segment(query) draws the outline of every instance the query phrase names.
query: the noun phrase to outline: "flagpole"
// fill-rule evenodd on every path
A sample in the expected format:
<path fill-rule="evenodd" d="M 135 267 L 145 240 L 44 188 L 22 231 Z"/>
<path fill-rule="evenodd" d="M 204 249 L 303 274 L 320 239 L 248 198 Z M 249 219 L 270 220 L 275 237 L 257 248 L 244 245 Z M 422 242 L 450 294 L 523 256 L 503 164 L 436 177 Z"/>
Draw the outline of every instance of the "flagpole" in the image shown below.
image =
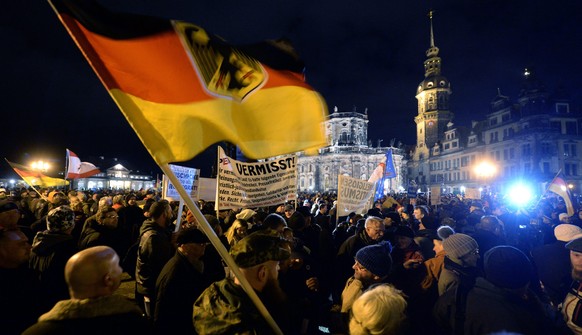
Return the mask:
<path fill-rule="evenodd" d="M 64 178 L 66 181 L 68 176 L 69 160 L 69 151 L 70 150 L 66 149 L 65 170 L 64 174 Z M 72 182 L 73 181 L 69 182 L 69 191 L 72 190 Z"/>
<path fill-rule="evenodd" d="M 220 174 L 218 170 L 220 162 L 220 149 L 218 145 L 217 147 L 217 154 L 216 165 L 217 163 L 216 170 L 216 184 L 215 201 L 215 205 L 216 217 L 219 218 L 219 178 Z"/>
<path fill-rule="evenodd" d="M 219 253 L 222 258 L 238 280 L 244 290 L 273 330 L 277 334 L 284 335 L 252 287 L 242 273 L 220 240 L 199 209 L 194 203 L 179 180 L 174 174 L 168 164 L 159 164 L 159 166 L 175 187 L 179 194 L 184 200 L 198 222 L 199 226 Z"/>

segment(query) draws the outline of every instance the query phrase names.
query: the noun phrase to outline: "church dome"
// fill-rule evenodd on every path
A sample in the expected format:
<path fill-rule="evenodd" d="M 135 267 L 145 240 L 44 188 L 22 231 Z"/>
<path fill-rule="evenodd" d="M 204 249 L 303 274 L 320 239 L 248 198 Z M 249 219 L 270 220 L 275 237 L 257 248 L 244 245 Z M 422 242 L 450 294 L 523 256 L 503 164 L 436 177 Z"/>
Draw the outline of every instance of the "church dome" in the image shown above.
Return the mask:
<path fill-rule="evenodd" d="M 449 80 L 445 77 L 441 75 L 433 75 L 426 77 L 419 85 L 417 89 L 417 94 L 422 92 L 422 91 L 435 88 L 439 88 L 450 89 L 450 84 Z"/>

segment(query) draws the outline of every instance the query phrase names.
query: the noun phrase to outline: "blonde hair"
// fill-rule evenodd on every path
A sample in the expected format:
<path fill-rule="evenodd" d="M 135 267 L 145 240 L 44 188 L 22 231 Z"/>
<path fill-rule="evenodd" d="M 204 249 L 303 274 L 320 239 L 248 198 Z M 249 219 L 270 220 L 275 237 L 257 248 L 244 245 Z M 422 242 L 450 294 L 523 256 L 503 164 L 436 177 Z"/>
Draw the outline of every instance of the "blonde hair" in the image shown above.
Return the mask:
<path fill-rule="evenodd" d="M 405 311 L 407 304 L 402 292 L 390 285 L 379 285 L 373 287 L 362 294 L 354 303 L 352 307 L 352 316 L 349 325 L 350 335 L 388 335 L 399 334 L 403 327 L 406 318 Z"/>
<path fill-rule="evenodd" d="M 233 223 L 228 229 L 225 234 L 224 234 L 228 241 L 231 246 L 235 244 L 237 242 L 236 237 L 236 229 L 243 227 L 244 227 L 248 229 L 248 223 L 246 223 L 246 221 L 240 219 L 236 219 Z"/>

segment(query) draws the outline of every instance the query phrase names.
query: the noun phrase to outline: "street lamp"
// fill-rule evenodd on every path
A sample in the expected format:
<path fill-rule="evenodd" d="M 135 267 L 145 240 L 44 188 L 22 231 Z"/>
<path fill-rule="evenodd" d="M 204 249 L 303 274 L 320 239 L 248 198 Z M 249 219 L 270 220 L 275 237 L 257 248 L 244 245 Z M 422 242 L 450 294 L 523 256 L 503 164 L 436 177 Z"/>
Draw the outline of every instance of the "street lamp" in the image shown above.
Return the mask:
<path fill-rule="evenodd" d="M 478 178 L 482 180 L 484 184 L 487 184 L 487 180 L 488 181 L 493 178 L 495 174 L 497 171 L 497 169 L 495 165 L 487 161 L 483 161 L 478 164 L 477 164 L 475 168 L 475 172 Z M 483 189 L 487 190 L 487 185 L 485 185 Z"/>
<path fill-rule="evenodd" d="M 475 171 L 478 177 L 486 179 L 494 176 L 496 172 L 496 167 L 492 163 L 484 161 L 480 163 L 475 167 Z"/>
<path fill-rule="evenodd" d="M 48 170 L 50 167 L 49 163 L 42 160 L 38 160 L 31 163 L 31 168 L 36 171 L 44 172 L 48 171 Z"/>

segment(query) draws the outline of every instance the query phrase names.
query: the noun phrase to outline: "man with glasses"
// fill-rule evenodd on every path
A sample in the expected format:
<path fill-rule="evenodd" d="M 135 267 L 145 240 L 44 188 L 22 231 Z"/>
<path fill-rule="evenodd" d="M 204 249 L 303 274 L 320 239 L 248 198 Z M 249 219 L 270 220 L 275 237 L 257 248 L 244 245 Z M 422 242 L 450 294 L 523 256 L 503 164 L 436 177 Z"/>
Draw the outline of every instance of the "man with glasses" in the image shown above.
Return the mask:
<path fill-rule="evenodd" d="M 376 244 L 383 240 L 385 229 L 382 218 L 373 216 L 369 216 L 365 222 L 365 228 L 358 233 L 346 239 L 341 245 L 337 254 L 336 263 L 336 274 L 337 274 L 333 292 L 334 302 L 339 303 L 340 298 L 340 294 L 348 278 L 352 276 L 353 272 L 352 273 L 353 260 L 359 250 L 367 246 Z"/>
<path fill-rule="evenodd" d="M 353 275 L 345 283 L 341 296 L 341 306 L 333 305 L 331 313 L 331 327 L 332 333 L 348 334 L 348 328 L 349 314 L 355 301 L 371 286 L 383 282 L 388 276 L 392 267 L 392 259 L 391 255 L 392 247 L 388 241 L 383 241 L 378 244 L 366 246 L 362 248 L 356 253 L 352 267 L 353 271 Z"/>
<path fill-rule="evenodd" d="M 79 241 L 79 249 L 82 250 L 95 246 L 108 246 L 114 249 L 118 255 L 124 255 L 128 246 L 128 242 L 126 235 L 123 234 L 119 228 L 118 223 L 118 215 L 115 209 L 111 206 L 105 205 L 106 206 L 100 207 L 96 215 L 87 219 L 83 228 Z"/>

